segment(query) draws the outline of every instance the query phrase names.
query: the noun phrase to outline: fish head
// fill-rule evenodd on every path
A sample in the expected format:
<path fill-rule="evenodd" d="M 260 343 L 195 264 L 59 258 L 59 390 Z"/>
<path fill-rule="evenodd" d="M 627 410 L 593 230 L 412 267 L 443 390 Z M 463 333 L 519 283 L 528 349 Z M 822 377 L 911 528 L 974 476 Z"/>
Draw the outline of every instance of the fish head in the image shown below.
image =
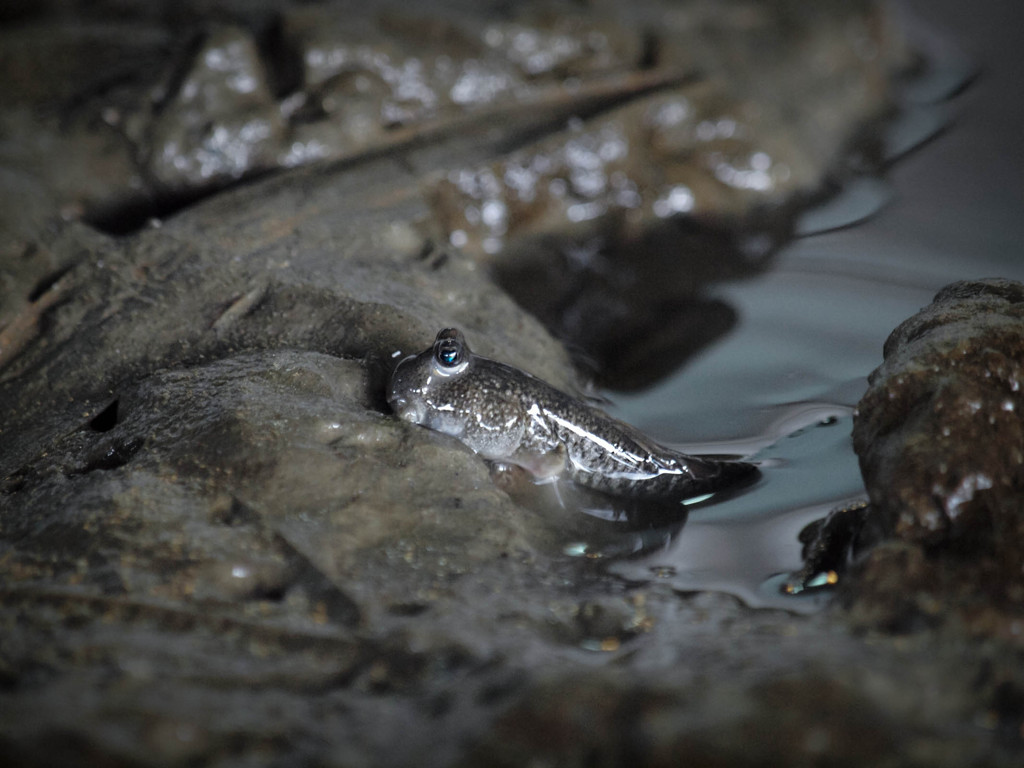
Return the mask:
<path fill-rule="evenodd" d="M 401 419 L 455 436 L 461 435 L 465 428 L 464 418 L 456 405 L 462 396 L 465 378 L 469 376 L 473 361 L 473 356 L 460 330 L 447 328 L 439 332 L 432 347 L 418 354 L 408 356 L 399 362 L 392 375 L 388 389 L 387 400 L 394 413 Z"/>

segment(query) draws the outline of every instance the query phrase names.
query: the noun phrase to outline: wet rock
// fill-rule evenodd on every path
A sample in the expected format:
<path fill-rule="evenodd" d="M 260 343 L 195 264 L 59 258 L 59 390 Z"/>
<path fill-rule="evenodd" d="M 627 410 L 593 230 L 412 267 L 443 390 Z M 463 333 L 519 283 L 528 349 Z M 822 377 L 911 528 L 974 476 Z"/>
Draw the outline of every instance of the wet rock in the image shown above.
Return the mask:
<path fill-rule="evenodd" d="M 251 36 L 240 28 L 226 27 L 210 31 L 197 48 L 185 70 L 174 75 L 175 90 L 153 106 L 154 114 L 139 147 L 148 157 L 144 164 L 147 175 L 157 186 L 160 194 L 198 193 L 211 188 L 222 187 L 246 174 L 260 171 L 277 165 L 277 156 L 284 138 L 285 122 L 271 91 L 260 55 Z"/>
<path fill-rule="evenodd" d="M 798 534 L 802 545 L 801 557 L 804 567 L 790 575 L 781 588 L 787 594 L 798 594 L 806 590 L 831 587 L 839 581 L 852 559 L 856 558 L 866 548 L 878 543 L 883 535 L 880 531 L 872 530 L 880 525 L 867 502 L 862 501 L 832 509 L 827 516 L 808 525 Z"/>
<path fill-rule="evenodd" d="M 776 36 L 780 45 L 799 45 L 806 34 L 836 59 L 820 71 L 792 67 L 782 51 L 773 51 L 749 70 L 702 48 L 697 40 L 710 32 L 698 20 L 682 12 L 657 33 L 658 55 L 673 62 L 674 78 L 631 96 L 625 104 L 570 122 L 566 130 L 527 145 L 485 167 L 450 169 L 434 188 L 436 213 L 455 245 L 492 259 L 523 241 L 556 231 L 579 241 L 599 233 L 609 219 L 617 219 L 627 233 L 640 233 L 665 218 L 688 218 L 710 225 L 737 227 L 821 191 L 828 173 L 836 171 L 860 127 L 882 114 L 889 106 L 888 78 L 893 62 L 877 54 L 859 54 L 857 38 L 818 40 L 822 30 L 816 26 L 788 25 L 776 28 L 777 18 L 756 14 L 750 26 L 715 30 L 739 56 L 749 56 L 748 34 Z M 866 24 L 859 33 L 878 47 L 887 45 L 865 22 L 863 7 L 850 17 L 850 24 Z M 692 51 L 700 50 L 715 63 L 704 75 Z M 764 77 L 773 80 L 772 99 L 766 100 L 757 85 Z M 807 104 L 807 93 L 830 94 L 812 107 Z"/>
<path fill-rule="evenodd" d="M 54 22 L 26 13 L 0 35 L 0 74 L 7 87 L 0 133 L 9 149 L 4 155 L 16 177 L 43 178 L 42 191 L 67 218 L 82 218 L 120 234 L 252 174 L 330 159 L 349 158 L 411 140 L 422 128 L 433 133 L 496 101 L 550 103 L 567 101 L 561 82 L 566 77 L 595 77 L 631 71 L 639 63 L 641 31 L 633 27 L 554 13 L 488 14 L 475 4 L 438 4 L 421 18 L 410 18 L 408 8 L 378 4 L 361 8 L 298 8 L 283 3 L 257 9 L 245 4 L 222 6 L 212 19 L 205 8 L 186 4 L 164 14 L 151 8 L 50 8 Z"/>
<path fill-rule="evenodd" d="M 616 24 L 612 8 L 607 15 L 582 15 L 555 3 L 496 9 L 491 13 L 480 13 L 480 5 L 439 4 L 430 14 L 410 13 L 408 8 L 384 5 L 373 12 L 339 14 L 336 8 L 287 8 L 282 17 L 283 37 L 300 63 L 301 86 L 311 95 L 318 97 L 323 112 L 343 114 L 348 106 L 333 87 L 318 91 L 324 85 L 365 77 L 378 85 L 377 113 L 369 115 L 378 131 L 435 117 L 483 107 L 500 100 L 522 100 L 537 96 L 540 88 L 560 85 L 565 77 L 591 77 L 631 71 L 640 65 L 643 53 L 642 28 L 634 24 Z"/>
<path fill-rule="evenodd" d="M 873 503 L 890 519 L 895 536 L 936 546 L 956 540 L 967 544 L 974 538 L 982 548 L 997 542 L 1017 525 L 1024 474 L 1024 423 L 1021 419 L 1024 344 L 1024 286 L 1011 281 L 993 280 L 951 284 L 936 296 L 933 304 L 897 328 L 885 344 L 885 363 L 871 375 L 871 387 L 860 404 L 855 425 L 855 444 Z"/>
<path fill-rule="evenodd" d="M 461 253 L 435 254 L 414 226 L 424 210 L 402 165 L 388 158 L 359 171 L 303 171 L 216 199 L 136 235 L 115 241 L 72 222 L 52 232 L 46 246 L 72 265 L 53 284 L 31 294 L 5 330 L 12 342 L 0 373 L 2 567 L 4 572 L 0 612 L 7 637 L 0 673 L 21 714 L 0 731 L 5 753 L 76 762 L 98 755 L 136 762 L 226 758 L 240 738 L 252 755 L 304 740 L 297 723 L 311 718 L 312 697 L 348 697 L 362 713 L 383 707 L 379 728 L 343 727 L 330 749 L 362 756 L 383 750 L 406 764 L 431 736 L 426 728 L 403 748 L 386 747 L 402 714 L 378 697 L 412 696 L 424 710 L 447 713 L 443 680 L 489 664 L 518 648 L 544 648 L 548 595 L 562 599 L 575 581 L 550 559 L 561 545 L 556 525 L 515 505 L 491 480 L 487 466 L 456 442 L 400 421 L 385 412 L 384 384 L 396 359 L 429 343 L 439 326 L 468 326 L 480 346 L 571 389 L 575 378 L 562 349 Z M 227 719 L 214 715 L 255 689 L 262 701 Z M 544 595 L 523 611 L 522 594 Z M 334 719 L 351 705 L 327 704 Z M 267 725 L 287 710 L 283 727 Z"/>
<path fill-rule="evenodd" d="M 558 2 L 513 6 L 444 2 L 416 16 L 400 5 L 269 7 L 247 13 L 229 4 L 213 20 L 191 3 L 166 16 L 141 8 L 132 22 L 100 7 L 92 24 L 67 23 L 52 35 L 34 20 L 0 37 L 0 77 L 15 84 L 13 108 L 0 116 L 0 133 L 17 149 L 5 174 L 27 204 L 18 214 L 0 211 L 0 252 L 13 258 L 36 246 L 55 215 L 88 221 L 110 234 L 130 233 L 205 196 L 262 173 L 329 160 L 351 160 L 416 144 L 462 144 L 458 160 L 417 168 L 430 204 L 430 237 L 442 247 L 461 247 L 495 270 L 502 285 L 609 385 L 642 387 L 730 328 L 730 309 L 702 296 L 706 283 L 748 273 L 763 266 L 796 206 L 824 190 L 865 127 L 889 110 L 889 76 L 904 63 L 903 45 L 873 3 L 835 3 L 822 12 L 793 15 L 777 0 L 777 7 L 753 9 L 741 1 L 713 14 L 701 3 L 669 9 L 656 2 L 586 13 Z M 25 279 L 35 284 L 68 265 L 25 259 Z M 651 340 L 625 361 L 614 352 L 631 336 Z M 18 301 L 16 287 L 3 275 L 0 289 Z M 538 280 L 565 290 L 532 291 Z M 682 329 L 668 338 L 657 334 L 666 325 Z M 464 151 L 474 141 L 488 149 Z"/>
<path fill-rule="evenodd" d="M 899 615 L 897 600 L 917 603 L 916 615 L 936 617 L 954 605 L 970 631 L 1020 639 L 1024 600 L 1024 427 L 1020 414 L 1024 404 L 1024 286 L 1008 280 L 990 280 L 953 283 L 942 290 L 931 305 L 898 327 L 885 344 L 885 363 L 871 375 L 869 390 L 859 404 L 853 438 L 873 508 L 888 531 L 905 545 L 878 551 L 868 561 L 857 601 L 867 614 Z"/>

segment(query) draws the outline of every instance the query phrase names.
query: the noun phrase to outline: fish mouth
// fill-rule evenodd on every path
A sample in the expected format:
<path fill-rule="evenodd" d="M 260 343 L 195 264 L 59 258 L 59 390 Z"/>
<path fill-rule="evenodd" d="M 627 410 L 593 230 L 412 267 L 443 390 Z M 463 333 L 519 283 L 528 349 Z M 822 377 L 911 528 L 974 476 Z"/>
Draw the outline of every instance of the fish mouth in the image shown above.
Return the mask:
<path fill-rule="evenodd" d="M 421 404 L 412 402 L 405 396 L 393 394 L 388 400 L 390 406 L 393 412 L 402 420 L 417 424 L 422 423 L 425 415 Z"/>

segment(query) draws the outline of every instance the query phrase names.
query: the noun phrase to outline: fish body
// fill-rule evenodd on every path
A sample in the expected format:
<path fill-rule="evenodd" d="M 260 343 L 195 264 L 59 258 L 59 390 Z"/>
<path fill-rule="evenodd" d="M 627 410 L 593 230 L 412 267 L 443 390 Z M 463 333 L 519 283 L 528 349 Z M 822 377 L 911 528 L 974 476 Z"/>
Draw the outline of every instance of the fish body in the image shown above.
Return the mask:
<path fill-rule="evenodd" d="M 660 500 L 683 499 L 716 491 L 756 475 L 757 469 L 751 464 L 685 455 L 655 443 L 633 427 L 515 367 L 471 353 L 460 330 L 443 329 L 430 349 L 402 360 L 393 372 L 387 400 L 399 418 L 454 436 L 484 458 L 519 465 L 541 480 L 566 475 L 578 484 L 617 496 Z"/>

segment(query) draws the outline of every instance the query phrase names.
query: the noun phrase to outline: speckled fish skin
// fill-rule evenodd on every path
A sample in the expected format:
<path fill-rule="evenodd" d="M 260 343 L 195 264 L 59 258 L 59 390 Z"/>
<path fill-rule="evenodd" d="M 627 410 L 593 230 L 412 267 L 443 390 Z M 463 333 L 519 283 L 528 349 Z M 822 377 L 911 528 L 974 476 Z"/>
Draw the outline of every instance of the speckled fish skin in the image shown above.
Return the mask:
<path fill-rule="evenodd" d="M 512 366 L 473 354 L 457 329 L 443 329 L 430 349 L 402 360 L 395 369 L 388 392 L 388 402 L 400 418 L 456 437 L 485 458 L 520 465 L 542 480 L 565 474 L 577 483 L 613 495 L 645 499 L 674 500 L 714 492 L 751 477 L 758 471 L 752 464 L 688 456 L 656 444 L 634 428 Z"/>

